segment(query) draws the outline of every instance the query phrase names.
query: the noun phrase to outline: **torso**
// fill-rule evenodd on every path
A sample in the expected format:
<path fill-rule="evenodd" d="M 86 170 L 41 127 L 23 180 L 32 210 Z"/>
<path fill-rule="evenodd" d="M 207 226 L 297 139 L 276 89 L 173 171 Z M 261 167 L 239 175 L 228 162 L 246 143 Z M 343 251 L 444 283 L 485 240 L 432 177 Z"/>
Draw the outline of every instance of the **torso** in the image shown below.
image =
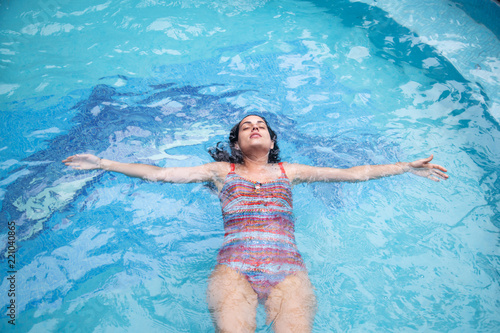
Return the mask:
<path fill-rule="evenodd" d="M 224 242 L 218 256 L 218 263 L 229 266 L 245 274 L 258 294 L 265 294 L 264 285 L 260 284 L 261 277 L 265 276 L 265 286 L 274 285 L 293 272 L 305 270 L 305 267 L 296 247 L 294 235 L 294 223 L 291 184 L 282 165 L 276 165 L 279 171 L 278 175 L 271 173 L 256 180 L 248 179 L 235 172 L 235 166 L 232 166 L 226 178 L 219 196 L 221 202 L 225 231 Z"/>

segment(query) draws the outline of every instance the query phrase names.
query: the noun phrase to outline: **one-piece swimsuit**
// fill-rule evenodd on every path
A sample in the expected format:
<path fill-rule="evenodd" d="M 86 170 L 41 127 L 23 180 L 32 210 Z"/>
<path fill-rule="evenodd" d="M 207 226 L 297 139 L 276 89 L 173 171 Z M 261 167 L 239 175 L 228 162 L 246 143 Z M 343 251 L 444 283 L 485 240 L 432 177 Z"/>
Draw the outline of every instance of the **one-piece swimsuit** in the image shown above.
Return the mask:
<path fill-rule="evenodd" d="M 235 173 L 235 165 L 231 163 L 231 170 L 227 175 L 222 189 L 219 195 L 221 203 L 225 234 L 223 244 L 218 254 L 217 260 L 218 264 L 227 265 L 244 275 L 258 296 L 260 301 L 267 299 L 272 288 L 282 281 L 288 276 L 297 272 L 306 270 L 303 260 L 297 249 L 294 234 L 294 221 L 291 185 L 283 166 L 280 162 L 281 176 L 273 181 L 261 183 L 248 180 Z"/>

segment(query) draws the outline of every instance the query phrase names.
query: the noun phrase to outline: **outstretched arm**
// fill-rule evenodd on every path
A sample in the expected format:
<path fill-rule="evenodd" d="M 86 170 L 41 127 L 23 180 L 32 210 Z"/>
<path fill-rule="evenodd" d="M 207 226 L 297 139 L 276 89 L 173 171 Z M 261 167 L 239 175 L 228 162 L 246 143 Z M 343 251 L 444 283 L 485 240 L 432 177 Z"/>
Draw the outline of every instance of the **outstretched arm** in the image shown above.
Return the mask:
<path fill-rule="evenodd" d="M 110 160 L 102 159 L 96 156 L 89 154 L 78 154 L 69 157 L 62 161 L 66 165 L 78 170 L 88 170 L 99 169 L 117 172 L 130 176 L 152 181 L 159 181 L 175 183 L 205 182 L 210 181 L 218 184 L 224 176 L 224 172 L 227 173 L 228 166 L 223 162 L 209 163 L 194 167 L 180 167 L 164 168 L 150 165 L 133 163 L 122 163 Z"/>
<path fill-rule="evenodd" d="M 430 157 L 412 162 L 399 162 L 395 164 L 385 165 L 370 165 L 358 166 L 346 169 L 340 169 L 324 167 L 315 167 L 298 164 L 288 164 L 286 167 L 288 176 L 294 183 L 309 182 L 352 182 L 365 181 L 378 178 L 402 174 L 407 172 L 436 181 L 449 178 L 446 174 L 447 170 L 443 167 L 439 165 L 429 163 L 433 158 L 433 154 Z"/>

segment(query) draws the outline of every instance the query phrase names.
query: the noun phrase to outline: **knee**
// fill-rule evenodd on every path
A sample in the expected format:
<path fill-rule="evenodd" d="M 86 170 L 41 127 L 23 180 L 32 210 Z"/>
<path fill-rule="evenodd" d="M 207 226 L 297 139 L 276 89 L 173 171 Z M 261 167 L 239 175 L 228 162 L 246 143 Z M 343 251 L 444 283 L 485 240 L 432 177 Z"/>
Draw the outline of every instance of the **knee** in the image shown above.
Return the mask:
<path fill-rule="evenodd" d="M 218 332 L 230 333 L 237 332 L 246 333 L 251 332 L 255 332 L 256 328 L 256 304 L 251 304 L 243 299 L 237 299 L 230 297 L 228 299 L 224 299 L 221 303 L 210 305 L 210 310 L 214 324 Z"/>
<path fill-rule="evenodd" d="M 223 314 L 215 324 L 217 332 L 224 333 L 253 333 L 256 329 L 256 325 L 255 320 L 249 322 L 243 318 L 238 318 L 232 314 Z"/>

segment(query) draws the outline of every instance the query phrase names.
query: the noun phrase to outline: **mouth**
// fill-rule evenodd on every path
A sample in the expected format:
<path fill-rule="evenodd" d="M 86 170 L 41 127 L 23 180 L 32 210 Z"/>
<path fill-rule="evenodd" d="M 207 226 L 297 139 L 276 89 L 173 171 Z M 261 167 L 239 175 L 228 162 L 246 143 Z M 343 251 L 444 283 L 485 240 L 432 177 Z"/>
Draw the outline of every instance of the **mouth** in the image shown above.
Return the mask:
<path fill-rule="evenodd" d="M 250 139 L 254 138 L 258 138 L 262 137 L 259 133 L 255 133 L 251 135 L 250 138 Z"/>

